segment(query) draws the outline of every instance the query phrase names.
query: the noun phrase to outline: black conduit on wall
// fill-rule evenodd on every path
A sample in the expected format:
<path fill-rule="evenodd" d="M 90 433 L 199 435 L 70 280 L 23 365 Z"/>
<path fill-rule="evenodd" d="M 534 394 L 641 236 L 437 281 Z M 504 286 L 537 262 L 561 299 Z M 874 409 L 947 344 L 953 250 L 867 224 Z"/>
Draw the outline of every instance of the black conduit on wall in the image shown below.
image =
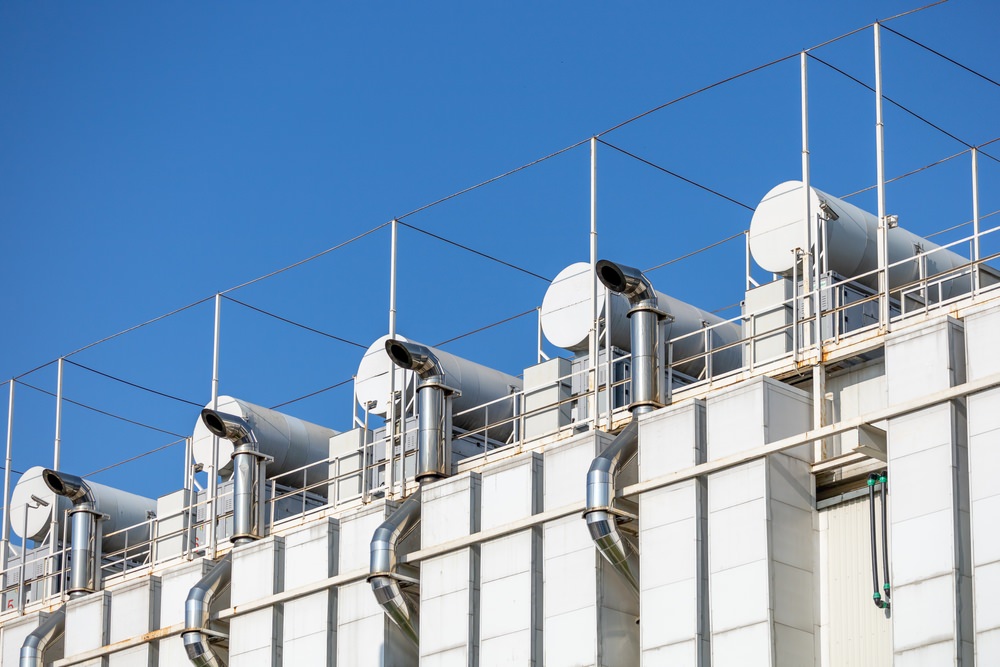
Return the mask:
<path fill-rule="evenodd" d="M 870 473 L 867 480 L 869 494 L 870 534 L 873 589 L 873 602 L 879 609 L 887 609 L 890 605 L 890 591 L 888 558 L 887 523 L 887 474 L 885 470 L 879 473 Z M 876 529 L 875 486 L 880 484 L 881 512 L 881 526 L 882 556 L 884 581 L 881 592 L 879 588 L 878 561 Z"/>

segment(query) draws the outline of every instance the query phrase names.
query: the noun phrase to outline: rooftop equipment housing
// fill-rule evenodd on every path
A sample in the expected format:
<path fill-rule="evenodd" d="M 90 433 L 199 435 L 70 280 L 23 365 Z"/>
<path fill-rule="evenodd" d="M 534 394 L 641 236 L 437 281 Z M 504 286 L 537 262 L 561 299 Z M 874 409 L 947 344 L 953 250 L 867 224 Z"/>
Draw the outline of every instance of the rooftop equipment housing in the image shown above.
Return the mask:
<path fill-rule="evenodd" d="M 238 417 L 251 426 L 256 439 L 259 453 L 273 459 L 268 465 L 268 476 L 273 477 L 281 475 L 278 483 L 293 488 L 301 488 L 307 483 L 317 482 L 326 477 L 326 470 L 317 468 L 288 474 L 283 474 L 329 458 L 329 439 L 339 433 L 334 430 L 229 396 L 219 396 L 217 409 L 210 403 L 204 409 Z M 193 430 L 193 459 L 207 469 L 212 464 L 213 432 L 200 416 Z M 237 447 L 232 441 L 220 436 L 218 440 L 218 456 L 219 474 L 225 478 L 233 475 L 232 457 Z M 326 496 L 326 485 L 317 485 L 310 491 Z"/>
<path fill-rule="evenodd" d="M 555 346 L 578 353 L 587 353 L 593 318 L 591 300 L 593 281 L 589 263 L 579 262 L 565 267 L 555 278 L 546 291 L 541 308 L 541 325 L 546 338 Z M 715 349 L 737 343 L 742 336 L 739 324 L 726 323 L 724 319 L 660 292 L 656 292 L 658 307 L 667 314 L 665 339 L 673 344 L 674 369 L 695 379 L 701 375 L 705 367 L 706 337 L 692 334 L 714 326 L 709 335 L 711 348 Z M 631 306 L 627 297 L 613 290 L 608 301 L 606 285 L 599 281 L 597 299 L 598 317 L 605 319 L 611 346 L 627 351 L 632 351 L 629 317 Z M 717 373 L 737 369 L 742 365 L 742 351 L 735 345 L 712 355 L 713 372 Z M 610 303 L 610 312 L 605 312 L 605 303 Z"/>
<path fill-rule="evenodd" d="M 820 250 L 823 272 L 832 271 L 847 280 L 866 273 L 855 281 L 873 289 L 878 289 L 877 267 L 878 217 L 853 205 L 810 186 L 810 211 L 821 218 L 820 237 L 825 244 Z M 809 225 L 804 217 L 803 182 L 795 180 L 782 183 L 771 189 L 756 207 L 749 230 L 749 242 L 753 258 L 762 269 L 787 277 L 792 276 L 796 262 L 796 251 L 813 252 L 809 239 Z M 955 273 L 955 278 L 942 281 L 940 299 L 945 300 L 972 290 L 968 259 L 947 249 L 936 250 L 941 247 L 898 226 L 891 226 L 887 233 L 888 264 L 902 263 L 889 269 L 889 290 L 895 289 L 930 276 Z M 928 298 L 939 300 L 936 288 Z M 924 253 L 930 253 L 919 259 L 914 259 Z"/>

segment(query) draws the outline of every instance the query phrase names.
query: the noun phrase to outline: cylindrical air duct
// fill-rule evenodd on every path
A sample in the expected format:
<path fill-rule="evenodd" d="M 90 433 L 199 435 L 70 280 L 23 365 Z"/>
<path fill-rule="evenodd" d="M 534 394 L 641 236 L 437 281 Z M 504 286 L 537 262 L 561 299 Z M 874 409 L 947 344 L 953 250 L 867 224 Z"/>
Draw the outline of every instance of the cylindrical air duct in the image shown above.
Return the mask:
<path fill-rule="evenodd" d="M 756 207 L 749 230 L 749 240 L 752 256 L 759 266 L 768 271 L 790 277 L 793 272 L 796 248 L 811 252 L 809 245 L 809 223 L 804 219 L 802 181 L 788 181 L 771 189 Z M 828 269 L 847 279 L 876 270 L 878 266 L 877 246 L 878 224 L 877 216 L 814 188 L 810 188 L 811 212 L 825 217 L 825 246 L 822 250 Z M 889 270 L 889 287 L 893 289 L 919 280 L 921 276 L 920 260 L 903 261 L 941 247 L 896 225 L 888 230 L 888 263 L 904 262 Z M 949 272 L 969 263 L 968 259 L 949 250 L 940 250 L 925 257 L 927 277 Z M 971 290 L 971 277 L 967 275 L 960 278 L 943 282 L 941 297 L 946 299 Z M 873 273 L 856 281 L 877 290 L 877 274 Z M 931 294 L 936 301 L 937 289 Z"/>
<path fill-rule="evenodd" d="M 593 286 L 589 263 L 579 262 L 564 268 L 551 283 L 544 296 L 540 315 L 543 332 L 548 340 L 557 347 L 580 353 L 588 350 L 593 317 L 591 298 Z M 656 292 L 658 307 L 669 316 L 670 320 L 666 325 L 666 340 L 673 343 L 674 369 L 697 379 L 704 370 L 705 335 L 691 335 L 711 326 L 708 343 L 713 349 L 738 342 L 741 338 L 741 326 L 735 323 L 727 323 L 720 317 L 662 293 Z M 598 316 L 605 319 L 611 345 L 626 351 L 632 352 L 631 331 L 628 315 L 631 307 L 625 295 L 612 292 L 610 299 L 610 313 L 605 312 L 606 286 L 598 281 Z M 736 345 L 712 355 L 713 375 L 742 367 L 742 350 Z"/>
<path fill-rule="evenodd" d="M 491 439 L 506 440 L 513 428 L 510 421 L 494 428 L 493 424 L 513 419 L 514 411 L 514 399 L 498 400 L 522 389 L 523 384 L 520 379 L 497 370 L 489 368 L 439 349 L 424 346 L 432 351 L 442 370 L 448 386 L 458 390 L 460 394 L 453 397 L 454 426 L 467 430 L 476 430 L 486 425 L 487 417 L 490 424 L 489 435 Z M 401 391 L 407 380 L 405 369 L 396 365 L 386 353 L 386 343 L 391 337 L 383 336 L 374 342 L 364 356 L 358 370 L 355 382 L 355 390 L 360 406 L 375 404 L 370 413 L 382 416 L 388 414 L 389 372 L 397 372 L 395 388 Z M 492 401 L 497 401 L 484 410 L 472 409 Z M 410 341 L 404 337 L 397 335 L 394 340 L 405 343 Z"/>
<path fill-rule="evenodd" d="M 109 517 L 102 522 L 102 550 L 105 554 L 124 549 L 127 544 L 132 547 L 149 539 L 148 517 L 156 511 L 156 501 L 100 484 L 88 480 L 87 485 L 94 497 L 98 512 Z M 51 527 L 52 504 L 58 503 L 58 517 L 72 507 L 72 501 L 66 496 L 58 495 L 47 485 L 43 476 L 46 469 L 40 465 L 29 469 L 22 475 L 12 493 L 10 512 L 11 529 L 19 536 L 37 542 L 46 538 Z M 41 505 L 32 498 L 41 499 L 49 505 Z M 72 539 L 72 522 L 68 537 Z M 125 531 L 115 535 L 110 535 L 118 531 Z"/>
<path fill-rule="evenodd" d="M 331 429 L 298 419 L 270 409 L 228 396 L 219 396 L 217 412 L 238 416 L 252 426 L 259 452 L 274 459 L 268 465 L 268 477 L 278 477 L 278 483 L 297 489 L 327 478 L 326 466 L 314 466 L 304 471 L 286 475 L 282 474 L 330 458 L 329 439 L 338 433 Z M 207 468 L 212 461 L 213 434 L 200 417 L 193 430 L 193 459 Z M 225 478 L 233 474 L 231 458 L 235 448 L 232 441 L 220 438 L 218 460 L 220 468 L 219 474 Z M 325 484 L 309 490 L 324 497 L 328 489 Z M 210 403 L 205 409 L 214 409 Z"/>
<path fill-rule="evenodd" d="M 377 602 L 410 640 L 416 644 L 419 640 L 419 606 L 405 596 L 399 584 L 398 575 L 397 550 L 400 542 L 416 529 L 420 518 L 420 489 L 409 497 L 376 530 L 370 543 L 370 566 L 368 579 Z"/>
<path fill-rule="evenodd" d="M 96 498 L 87 483 L 80 477 L 46 468 L 42 474 L 42 479 L 55 495 L 68 498 L 73 503 L 69 513 L 71 525 L 70 568 L 69 598 L 75 598 L 96 591 L 98 587 L 99 560 L 101 559 L 101 550 L 98 544 L 99 528 L 98 524 L 101 514 L 98 510 Z"/>
<path fill-rule="evenodd" d="M 231 585 L 232 559 L 232 551 L 221 560 L 190 590 L 185 603 L 185 629 L 181 636 L 188 658 L 195 667 L 226 667 L 211 646 L 208 634 L 204 631 L 209 630 L 211 605 L 213 599 Z"/>
<path fill-rule="evenodd" d="M 258 441 L 252 425 L 240 416 L 216 411 L 206 407 L 201 413 L 202 420 L 214 436 L 231 443 L 234 447 L 232 455 L 233 479 L 233 534 L 230 539 L 235 545 L 247 543 L 260 537 L 260 504 L 263 499 L 259 497 L 259 461 L 261 457 Z"/>

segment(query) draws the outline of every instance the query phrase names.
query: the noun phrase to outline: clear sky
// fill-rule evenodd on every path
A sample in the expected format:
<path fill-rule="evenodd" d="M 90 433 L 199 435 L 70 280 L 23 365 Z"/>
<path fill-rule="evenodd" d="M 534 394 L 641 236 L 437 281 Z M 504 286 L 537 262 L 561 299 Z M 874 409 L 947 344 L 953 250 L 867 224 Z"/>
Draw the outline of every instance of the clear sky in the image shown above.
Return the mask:
<path fill-rule="evenodd" d="M 9 2 L 0 4 L 0 323 L 0 379 L 15 377 L 104 337 L 323 251 L 434 200 L 581 141 L 673 98 L 920 5 L 914 1 L 773 2 L 576 2 L 455 3 L 235 2 Z M 797 57 L 675 105 L 602 136 L 604 140 L 752 207 L 773 184 L 800 177 L 799 66 Z M 406 218 L 404 222 L 502 259 L 546 278 L 588 255 L 590 150 L 582 146 L 496 183 Z M 599 153 L 599 254 L 646 269 L 747 229 L 752 212 L 601 145 Z M 400 231 L 399 332 L 430 345 L 539 306 L 547 283 L 404 227 Z M 389 235 L 386 227 L 312 262 L 228 294 L 234 299 L 364 346 L 387 330 Z M 363 350 L 224 301 L 221 391 L 264 405 L 277 405 L 352 377 Z M 136 389 L 67 363 L 65 397 L 171 433 L 135 426 L 68 403 L 64 408 L 62 468 L 82 475 L 191 434 L 197 407 Z M 208 302 L 70 357 L 76 363 L 200 405 L 210 397 L 213 308 Z M 884 35 L 886 94 L 970 144 L 1000 137 L 1000 90 L 893 34 Z M 874 98 L 867 90 L 816 61 L 810 61 L 813 184 L 839 196 L 874 184 Z M 994 79 L 1000 79 L 996 42 L 1000 5 L 990 0 L 955 0 L 886 25 Z M 971 217 L 967 155 L 893 186 L 888 205 L 906 227 L 928 234 Z M 650 275 L 659 289 L 713 311 L 743 298 L 743 245 L 739 239 Z M 887 174 L 893 177 L 963 150 L 965 146 L 895 109 L 886 109 Z M 449 345 L 448 350 L 515 374 L 534 361 L 535 318 L 529 315 Z M 55 401 L 33 388 L 17 387 L 13 469 L 52 464 Z M 154 497 L 180 487 L 183 448 L 176 446 L 97 476 L 96 480 Z M 287 406 L 287 412 L 340 430 L 350 428 L 351 388 L 349 384 Z M 816 56 L 873 85 L 871 29 L 816 51 Z M 982 211 L 1000 209 L 1000 164 L 985 161 Z M 56 390 L 52 364 L 22 379 L 41 390 Z M 6 415 L 6 386 L 0 388 L 0 414 Z M 853 201 L 873 210 L 869 192 Z"/>

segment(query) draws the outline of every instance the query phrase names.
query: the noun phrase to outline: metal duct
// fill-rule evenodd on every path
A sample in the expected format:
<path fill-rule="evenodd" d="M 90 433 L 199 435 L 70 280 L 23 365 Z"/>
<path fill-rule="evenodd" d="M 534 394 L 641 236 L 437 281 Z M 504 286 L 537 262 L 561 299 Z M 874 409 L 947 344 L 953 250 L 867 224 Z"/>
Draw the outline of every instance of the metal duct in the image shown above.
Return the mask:
<path fill-rule="evenodd" d="M 113 552 L 143 543 L 149 539 L 149 517 L 156 509 L 157 501 L 87 480 L 87 485 L 95 498 L 96 505 L 105 517 L 101 524 L 102 550 L 104 554 Z M 36 466 L 25 471 L 14 488 L 10 503 L 10 526 L 18 536 L 37 542 L 44 540 L 52 528 L 52 506 L 58 506 L 56 516 L 58 522 L 66 511 L 72 509 L 72 503 L 67 497 L 55 494 L 44 480 L 45 467 Z M 43 500 L 49 505 L 43 507 L 31 500 L 33 496 Z M 63 536 L 57 532 L 57 540 Z"/>
<path fill-rule="evenodd" d="M 674 369 L 691 377 L 698 377 L 704 372 L 706 345 L 713 350 L 733 345 L 711 355 L 713 373 L 727 372 L 742 367 L 742 352 L 738 342 L 742 338 L 741 326 L 661 292 L 655 292 L 659 308 L 670 315 L 670 322 L 665 325 L 665 339 L 673 344 Z M 555 278 L 545 293 L 540 312 L 541 325 L 546 338 L 555 346 L 579 353 L 587 353 L 594 316 L 592 303 L 593 279 L 589 263 L 579 262 L 564 268 Z M 600 281 L 597 298 L 598 316 L 604 319 L 611 346 L 631 352 L 631 325 L 628 313 L 631 309 L 628 299 L 615 291 L 606 299 L 608 289 Z"/>
<path fill-rule="evenodd" d="M 434 351 L 426 346 L 396 339 L 385 341 L 385 349 L 392 362 L 402 368 L 414 371 L 421 378 L 417 388 L 418 414 L 418 455 L 416 479 L 421 483 L 426 479 L 445 478 L 450 472 L 450 453 L 446 449 L 451 435 L 447 431 L 447 403 L 449 394 L 455 394 L 455 390 L 445 384 L 444 372 Z"/>
<path fill-rule="evenodd" d="M 638 269 L 602 260 L 596 266 L 598 277 L 607 288 L 626 297 L 631 307 L 629 312 L 632 358 L 631 388 L 633 401 L 629 407 L 633 418 L 604 452 L 594 459 L 588 472 L 585 517 L 590 534 L 602 556 L 621 574 L 635 594 L 639 595 L 639 562 L 637 549 L 618 530 L 613 502 L 615 497 L 615 476 L 627 462 L 636 456 L 638 449 L 638 417 L 660 406 L 659 400 L 658 335 L 659 320 L 667 316 L 658 306 L 658 295 L 650 282 Z"/>
<path fill-rule="evenodd" d="M 226 667 L 226 663 L 212 650 L 208 636 L 214 633 L 210 629 L 210 605 L 215 596 L 231 584 L 232 552 L 230 552 L 209 571 L 190 591 L 185 602 L 185 630 L 181 635 L 189 660 L 197 667 Z"/>
<path fill-rule="evenodd" d="M 378 604 L 383 608 L 388 617 L 396 623 L 407 637 L 415 643 L 419 643 L 419 606 L 405 596 L 399 585 L 400 575 L 398 571 L 397 554 L 398 544 L 417 527 L 420 517 L 420 489 L 404 501 L 376 530 L 370 544 L 370 573 L 368 579 Z"/>
<path fill-rule="evenodd" d="M 327 465 L 317 465 L 296 473 L 284 474 L 329 459 L 329 439 L 339 433 L 334 430 L 229 396 L 220 396 L 217 405 L 210 403 L 204 407 L 223 413 L 236 415 L 252 426 L 259 452 L 274 459 L 268 466 L 268 473 L 272 478 L 280 475 L 279 483 L 295 489 L 327 479 Z M 215 438 L 200 416 L 193 430 L 193 458 L 207 469 L 212 463 Z M 231 458 L 235 448 L 230 440 L 222 439 L 219 443 L 218 463 L 220 476 L 227 477 L 233 473 Z M 325 496 L 327 492 L 327 484 L 310 488 L 310 492 Z"/>
<path fill-rule="evenodd" d="M 754 260 L 765 270 L 791 277 L 793 270 L 796 248 L 809 253 L 809 225 L 804 217 L 803 185 L 801 181 L 788 181 L 771 189 L 756 207 L 749 230 L 749 243 Z M 875 270 L 878 266 L 877 248 L 878 216 L 814 188 L 810 188 L 810 209 L 814 215 L 824 214 L 825 247 L 820 250 L 828 269 L 847 279 Z M 889 270 L 889 288 L 893 289 L 918 280 L 921 276 L 920 262 L 905 260 L 941 247 L 896 225 L 888 229 L 888 263 L 904 262 Z M 949 250 L 940 250 L 925 257 L 927 277 L 949 272 L 968 264 L 969 260 Z M 967 276 L 943 282 L 941 286 L 943 300 L 971 290 L 971 278 Z M 872 273 L 856 281 L 877 290 L 877 274 Z"/>
<path fill-rule="evenodd" d="M 480 429 L 489 422 L 490 439 L 505 440 L 511 435 L 514 400 L 499 400 L 523 388 L 523 382 L 518 378 L 438 349 L 423 345 L 433 354 L 449 387 L 459 390 L 453 397 L 454 426 L 467 430 Z M 393 338 L 388 336 L 381 337 L 370 346 L 359 365 L 355 382 L 355 390 L 359 405 L 369 407 L 370 414 L 387 416 L 390 379 L 395 372 L 394 388 L 401 393 L 406 387 L 407 377 L 406 368 L 398 365 L 386 354 L 387 344 L 393 340 L 404 344 L 414 342 L 398 335 Z M 494 401 L 487 411 L 473 409 Z"/>
<path fill-rule="evenodd" d="M 53 612 L 34 630 L 25 639 L 19 652 L 19 667 L 44 667 L 44 656 L 46 649 L 63 635 L 65 626 L 65 604 Z"/>
<path fill-rule="evenodd" d="M 72 530 L 70 552 L 70 580 L 68 591 L 70 599 L 77 598 L 97 590 L 99 582 L 99 567 L 101 542 L 98 522 L 103 516 L 97 509 L 97 500 L 87 483 L 81 477 L 50 469 L 45 469 L 42 474 L 42 478 L 50 490 L 57 495 L 68 498 L 73 504 L 69 512 Z"/>
<path fill-rule="evenodd" d="M 214 436 L 233 442 L 234 450 L 232 455 L 233 467 L 233 509 L 234 513 L 232 542 L 236 545 L 247 543 L 260 537 L 259 531 L 261 523 L 260 511 L 262 498 L 259 497 L 259 483 L 258 462 L 263 456 L 258 450 L 258 441 L 250 424 L 240 416 L 220 412 L 207 408 L 201 411 L 201 419 Z"/>

